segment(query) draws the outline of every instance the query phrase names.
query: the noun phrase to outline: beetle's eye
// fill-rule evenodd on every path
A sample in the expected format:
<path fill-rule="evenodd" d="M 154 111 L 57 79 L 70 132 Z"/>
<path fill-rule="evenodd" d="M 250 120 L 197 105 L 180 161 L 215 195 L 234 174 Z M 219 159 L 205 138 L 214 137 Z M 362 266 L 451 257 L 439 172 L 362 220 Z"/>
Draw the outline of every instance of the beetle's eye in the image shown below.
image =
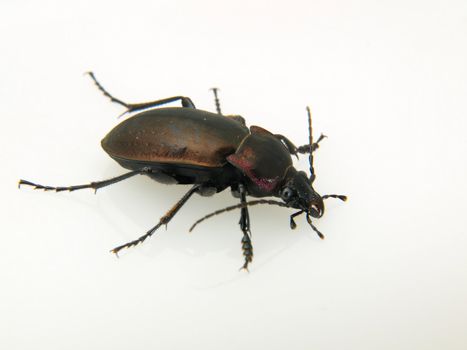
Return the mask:
<path fill-rule="evenodd" d="M 281 194 L 281 198 L 285 201 L 287 201 L 291 199 L 293 195 L 293 190 L 291 188 L 287 187 L 286 187 L 282 190 Z"/>

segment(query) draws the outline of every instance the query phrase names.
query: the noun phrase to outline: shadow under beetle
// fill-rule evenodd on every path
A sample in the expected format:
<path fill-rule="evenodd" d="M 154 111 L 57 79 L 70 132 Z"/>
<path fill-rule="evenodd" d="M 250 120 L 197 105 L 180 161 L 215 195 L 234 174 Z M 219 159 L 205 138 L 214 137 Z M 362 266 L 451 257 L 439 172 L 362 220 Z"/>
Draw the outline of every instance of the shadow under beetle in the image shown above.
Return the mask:
<path fill-rule="evenodd" d="M 131 171 L 117 177 L 84 185 L 61 187 L 44 186 L 24 180 L 19 180 L 19 185 L 28 185 L 38 189 L 60 191 L 73 191 L 87 188 L 98 189 L 142 173 L 164 184 L 192 184 L 191 189 L 160 219 L 159 223 L 137 239 L 114 248 L 112 252 L 116 254 L 124 248 L 128 248 L 143 242 L 161 226 L 167 224 L 194 193 L 209 197 L 230 187 L 233 196 L 240 199 L 240 204 L 228 207 L 207 215 L 199 220 L 191 227 L 190 231 L 200 222 L 214 215 L 235 209 L 241 209 L 239 225 L 243 234 L 241 242 L 244 258 L 243 268 L 247 269 L 253 257 L 248 206 L 260 204 L 276 205 L 298 209 L 290 218 L 290 226 L 293 230 L 297 226 L 293 218 L 304 213 L 307 221 L 320 238 L 325 238 L 312 223 L 311 218 L 320 218 L 324 212 L 324 199 L 331 197 L 346 200 L 344 195 L 320 195 L 311 187 L 316 177 L 313 165 L 313 153 L 319 146 L 319 142 L 326 136 L 322 135 L 313 143 L 310 110 L 308 106 L 309 144 L 297 147 L 283 135 L 272 133 L 258 126 L 247 127 L 243 118 L 237 115 L 225 115 L 221 113 L 217 90 L 213 88 L 217 114 L 197 109 L 189 97 L 177 96 L 145 103 L 127 104 L 108 93 L 96 79 L 93 73 L 88 73 L 100 91 L 112 101 L 126 107 L 125 113 L 139 112 L 119 124 L 106 135 L 101 143 L 104 150 L 123 167 Z M 291 154 L 298 157 L 298 153 L 309 154 L 310 177 L 303 171 L 298 171 L 293 167 Z M 254 197 L 279 197 L 283 202 L 264 199 L 247 202 L 247 195 Z M 181 101 L 182 107 L 154 108 L 174 101 Z"/>

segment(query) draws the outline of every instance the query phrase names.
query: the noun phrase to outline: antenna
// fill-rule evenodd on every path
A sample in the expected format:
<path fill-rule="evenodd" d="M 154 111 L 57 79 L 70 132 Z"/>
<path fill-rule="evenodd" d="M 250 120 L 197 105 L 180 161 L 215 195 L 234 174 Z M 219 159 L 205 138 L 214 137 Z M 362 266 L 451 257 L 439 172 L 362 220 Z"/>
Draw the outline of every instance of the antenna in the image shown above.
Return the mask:
<path fill-rule="evenodd" d="M 213 88 L 209 89 L 212 90 L 214 94 L 216 109 L 217 113 L 221 115 L 222 115 L 220 106 L 220 102 L 218 98 L 218 94 L 219 88 Z"/>
<path fill-rule="evenodd" d="M 306 107 L 306 108 L 308 116 L 309 138 L 309 155 L 310 175 L 310 184 L 314 183 L 315 178 L 315 174 L 313 164 L 313 145 L 312 126 L 312 122 L 311 111 L 309 106 Z"/>

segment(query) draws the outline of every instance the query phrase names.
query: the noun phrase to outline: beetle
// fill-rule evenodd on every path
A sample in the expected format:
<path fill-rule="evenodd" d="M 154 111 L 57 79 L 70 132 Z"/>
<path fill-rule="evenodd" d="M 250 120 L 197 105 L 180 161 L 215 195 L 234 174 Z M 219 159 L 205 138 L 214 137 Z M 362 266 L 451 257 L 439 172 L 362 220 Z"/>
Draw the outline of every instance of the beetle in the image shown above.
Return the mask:
<path fill-rule="evenodd" d="M 190 230 L 200 222 L 216 214 L 235 209 L 240 209 L 240 228 L 243 234 L 241 241 L 244 259 L 242 268 L 247 270 L 253 258 L 248 206 L 266 204 L 298 209 L 290 218 L 290 226 L 293 230 L 296 226 L 294 218 L 302 214 L 306 215 L 307 221 L 320 238 L 325 238 L 313 224 L 311 218 L 320 218 L 324 213 L 324 198 L 347 199 L 342 195 L 319 195 L 313 188 L 315 173 L 313 166 L 313 152 L 319 147 L 319 143 L 325 136 L 321 135 L 317 141 L 313 142 L 310 110 L 307 106 L 309 133 L 309 143 L 297 148 L 286 136 L 272 133 L 260 126 L 247 126 L 244 118 L 237 115 L 222 115 L 216 87 L 213 89 L 217 114 L 197 109 L 189 97 L 177 96 L 144 103 L 129 104 L 112 96 L 98 81 L 92 72 L 88 72 L 98 89 L 113 102 L 127 108 L 123 114 L 134 113 L 111 130 L 103 139 L 101 144 L 105 152 L 129 172 L 113 178 L 88 184 L 62 187 L 45 186 L 21 179 L 18 186 L 27 185 L 41 190 L 71 191 L 89 188 L 97 190 L 139 174 L 148 176 L 161 183 L 172 184 L 193 185 L 186 194 L 162 216 L 157 224 L 139 238 L 116 247 L 110 251 L 117 254 L 122 250 L 142 243 L 163 225 L 167 225 L 194 193 L 209 197 L 230 187 L 233 196 L 240 199 L 240 204 L 228 207 L 207 215 L 195 223 Z M 293 167 L 292 156 L 308 154 L 309 159 L 310 175 Z M 261 199 L 248 202 L 247 195 L 258 198 L 277 197 L 283 201 Z M 180 100 L 182 107 L 156 107 Z"/>

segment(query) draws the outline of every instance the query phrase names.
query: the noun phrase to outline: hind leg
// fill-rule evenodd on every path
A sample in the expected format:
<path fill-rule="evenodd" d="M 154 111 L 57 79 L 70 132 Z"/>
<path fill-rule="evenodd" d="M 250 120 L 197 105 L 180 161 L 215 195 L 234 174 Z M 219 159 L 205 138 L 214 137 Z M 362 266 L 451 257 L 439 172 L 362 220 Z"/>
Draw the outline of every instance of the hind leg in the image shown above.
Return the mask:
<path fill-rule="evenodd" d="M 26 180 L 20 180 L 18 184 L 18 189 L 23 185 L 31 186 L 35 189 L 41 189 L 47 191 L 54 191 L 58 192 L 65 191 L 72 191 L 90 188 L 95 189 L 95 193 L 99 189 L 127 179 L 133 176 L 140 174 L 147 174 L 152 172 L 149 168 L 142 168 L 144 169 L 132 171 L 116 177 L 102 181 L 92 182 L 88 184 L 84 185 L 78 185 L 58 187 L 37 184 Z"/>
<path fill-rule="evenodd" d="M 113 102 L 119 104 L 123 106 L 127 109 L 123 114 L 150 108 L 162 105 L 180 100 L 183 107 L 188 108 L 195 108 L 194 104 L 190 98 L 182 96 L 177 96 L 171 97 L 164 99 L 158 100 L 142 103 L 138 103 L 130 104 L 126 103 L 121 100 L 114 97 L 108 92 L 104 88 L 97 80 L 93 72 L 87 72 L 94 82 L 100 91 Z"/>

